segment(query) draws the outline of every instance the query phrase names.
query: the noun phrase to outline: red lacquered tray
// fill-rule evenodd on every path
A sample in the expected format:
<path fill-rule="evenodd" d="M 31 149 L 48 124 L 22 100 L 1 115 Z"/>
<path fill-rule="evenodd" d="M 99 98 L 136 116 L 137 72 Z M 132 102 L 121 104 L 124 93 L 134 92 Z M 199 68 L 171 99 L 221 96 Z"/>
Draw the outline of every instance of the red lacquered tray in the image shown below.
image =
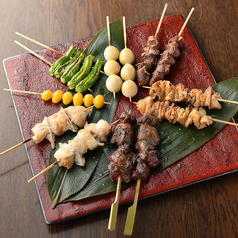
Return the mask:
<path fill-rule="evenodd" d="M 151 176 L 148 181 L 142 184 L 140 192 L 140 198 L 154 195 L 211 178 L 238 170 L 238 155 L 237 148 L 238 144 L 237 129 L 233 126 L 227 126 L 212 139 L 198 150 L 166 169 L 159 173 Z M 49 66 L 30 54 L 22 54 L 24 55 L 15 56 L 4 60 L 4 66 L 7 78 L 10 88 L 27 91 L 42 92 L 47 89 L 54 91 L 60 89 L 66 92 L 67 88 L 60 81 L 50 76 L 48 72 Z M 172 83 L 176 84 L 180 82 L 184 83 L 188 88 L 196 88 L 205 89 L 210 85 L 214 85 L 214 80 L 192 36 L 187 27 L 186 27 L 183 33 L 183 40 L 180 48 L 181 56 L 176 59 L 176 64 L 171 67 L 171 71 L 168 76 Z M 52 210 L 51 203 L 48 193 L 45 173 L 35 181 L 46 222 L 50 224 L 67 219 L 102 210 L 110 207 L 115 197 L 115 193 L 112 193 L 86 199 L 76 202 L 70 202 L 58 205 Z M 58 111 L 61 105 L 55 105 L 50 102 L 45 102 L 35 95 L 12 94 L 13 101 L 21 130 L 24 139 L 32 137 L 31 129 L 35 124 L 42 121 L 45 115 L 49 116 Z M 159 20 L 152 21 L 127 28 L 128 45 L 135 54 L 135 63 L 142 61 L 141 54 L 143 48 L 149 36 L 155 33 Z M 50 151 L 50 145 L 46 140 L 37 145 L 32 141 L 27 143 L 26 148 L 33 174 L 37 174 L 48 166 L 48 158 Z M 163 50 L 169 39 L 178 33 L 184 23 L 184 19 L 179 15 L 170 17 L 164 19 L 158 37 Z M 73 44 L 85 50 L 91 39 L 90 37 L 86 39 L 80 40 L 56 46 L 54 48 L 64 53 Z M 121 192 L 120 203 L 127 202 L 134 199 L 135 189 L 135 185 Z M 46 49 L 37 51 L 37 53 L 52 63 L 60 56 Z M 116 114 L 119 115 L 125 106 L 129 103 L 128 99 L 121 97 Z M 135 101 L 144 95 L 140 92 Z M 133 110 L 133 114 L 137 115 L 137 111 Z"/>

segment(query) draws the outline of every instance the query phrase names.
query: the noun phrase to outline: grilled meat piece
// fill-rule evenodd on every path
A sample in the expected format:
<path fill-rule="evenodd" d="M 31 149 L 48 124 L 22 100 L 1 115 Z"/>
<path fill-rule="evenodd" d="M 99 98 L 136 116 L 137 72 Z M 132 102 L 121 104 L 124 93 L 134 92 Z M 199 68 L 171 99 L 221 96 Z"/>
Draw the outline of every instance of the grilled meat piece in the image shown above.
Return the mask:
<path fill-rule="evenodd" d="M 134 170 L 133 169 L 132 179 L 136 180 L 141 179 L 141 181 L 143 181 L 147 179 L 149 177 L 150 173 L 150 169 L 146 162 L 138 157 L 137 156 L 136 162 L 136 166 Z"/>
<path fill-rule="evenodd" d="M 137 119 L 137 122 L 141 124 L 149 124 L 147 125 L 155 126 L 155 125 L 159 124 L 159 122 L 158 118 L 153 117 L 148 115 L 142 115 L 141 117 Z"/>
<path fill-rule="evenodd" d="M 120 116 L 119 121 L 120 119 L 120 123 L 128 123 L 132 125 L 133 127 L 137 122 L 137 121 L 135 117 L 129 113 L 128 113 L 124 111 Z"/>
<path fill-rule="evenodd" d="M 132 152 L 131 148 L 127 146 L 121 146 L 113 153 L 109 159 L 111 161 L 108 167 L 108 168 L 110 171 L 110 176 L 113 181 L 115 181 L 118 179 L 119 175 L 124 183 L 128 183 L 131 181 L 134 167 L 135 166 L 136 156 L 134 152 Z"/>
<path fill-rule="evenodd" d="M 125 123 L 121 123 L 117 125 L 115 126 L 117 127 L 113 127 L 113 133 L 110 142 L 112 144 L 117 144 L 118 146 L 119 147 L 124 145 L 128 145 L 129 147 L 134 148 L 135 140 L 135 136 L 134 129 L 132 125 L 128 123 L 124 124 Z"/>

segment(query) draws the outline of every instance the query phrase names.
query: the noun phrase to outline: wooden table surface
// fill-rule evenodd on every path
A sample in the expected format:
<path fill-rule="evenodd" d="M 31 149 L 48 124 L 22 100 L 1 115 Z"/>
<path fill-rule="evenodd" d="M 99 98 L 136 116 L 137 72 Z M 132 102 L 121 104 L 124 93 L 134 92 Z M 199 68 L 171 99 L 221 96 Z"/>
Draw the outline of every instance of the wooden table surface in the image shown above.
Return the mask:
<path fill-rule="evenodd" d="M 16 31 L 20 32 L 48 45 L 55 45 L 95 35 L 102 28 L 106 25 L 106 15 L 110 16 L 111 21 L 126 15 L 126 21 L 128 26 L 154 20 L 159 18 L 166 1 L 142 0 L 135 1 L 131 0 L 123 1 L 110 0 L 106 1 L 79 1 L 73 0 L 69 1 L 57 0 L 46 1 L 32 0 L 11 0 L 5 1 L 1 0 L 0 29 L 0 53 L 1 61 L 5 58 L 27 52 L 14 43 Z M 139 201 L 133 235 L 130 237 L 238 237 L 238 185 L 237 172 L 159 195 L 154 197 Z M 46 225 L 36 189 L 34 183 L 29 184 L 26 182 L 32 175 L 24 145 L 2 156 L 1 155 L 0 178 L 0 221 L 0 237 L 68 237 L 123 237 L 126 216 L 128 205 L 119 206 L 117 227 L 112 233 L 107 229 L 109 214 L 109 210 L 86 216 L 54 225 Z M 193 34 L 208 65 L 217 82 L 233 77 L 238 76 L 237 62 L 238 58 L 238 23 L 238 2 L 230 0 L 223 1 L 209 0 L 196 1 L 176 0 L 167 0 L 168 8 L 165 17 L 180 14 L 185 18 L 192 7 L 196 8 L 187 26 Z M 12 100 L 10 94 L 2 90 L 8 86 L 2 64 L 0 70 L 1 93 L 0 98 L 0 136 L 0 152 L 20 142 L 22 138 Z M 23 39 L 21 42 L 33 50 L 41 49 L 38 45 Z"/>

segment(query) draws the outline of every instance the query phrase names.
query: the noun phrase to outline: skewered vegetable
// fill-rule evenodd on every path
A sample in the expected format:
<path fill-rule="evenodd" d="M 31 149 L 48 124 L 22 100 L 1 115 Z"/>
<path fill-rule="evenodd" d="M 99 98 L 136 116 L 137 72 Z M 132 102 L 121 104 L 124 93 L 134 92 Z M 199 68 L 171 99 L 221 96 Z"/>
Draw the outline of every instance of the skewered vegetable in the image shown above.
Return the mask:
<path fill-rule="evenodd" d="M 68 66 L 60 78 L 61 82 L 65 84 L 70 81 L 73 76 L 78 72 L 84 59 L 85 55 L 83 52 L 82 52 L 76 60 L 74 61 L 69 65 Z"/>
<path fill-rule="evenodd" d="M 71 90 L 75 89 L 75 88 L 79 82 L 80 82 L 87 76 L 90 71 L 92 67 L 93 61 L 95 57 L 92 55 L 87 55 L 89 56 L 85 57 L 83 64 L 81 68 L 72 78 L 67 84 L 68 88 Z"/>
<path fill-rule="evenodd" d="M 85 107 L 88 107 L 92 105 L 94 100 L 94 98 L 92 94 L 86 94 L 83 99 L 83 100 Z"/>
<path fill-rule="evenodd" d="M 73 57 L 71 58 L 62 65 L 55 71 L 54 75 L 56 78 L 60 78 L 63 73 L 67 70 L 68 66 L 76 60 L 80 55 L 83 51 L 80 49 L 78 49 Z"/>
<path fill-rule="evenodd" d="M 76 93 L 73 98 L 73 105 L 75 106 L 79 106 L 83 104 L 83 95 L 80 93 Z"/>
<path fill-rule="evenodd" d="M 93 103 L 96 108 L 99 109 L 102 107 L 103 107 L 103 106 L 105 102 L 105 100 L 103 96 L 99 94 L 100 95 L 97 95 L 94 99 Z"/>
<path fill-rule="evenodd" d="M 95 65 L 86 78 L 81 81 L 75 88 L 76 92 L 80 92 L 82 93 L 86 91 L 87 89 L 92 87 L 93 85 L 97 80 L 100 74 L 101 68 L 103 67 L 104 63 L 104 61 L 100 58 L 98 58 Z"/>
<path fill-rule="evenodd" d="M 55 103 L 59 103 L 62 99 L 63 95 L 63 91 L 62 90 L 58 90 L 52 94 L 52 102 Z"/>
<path fill-rule="evenodd" d="M 63 94 L 62 99 L 63 104 L 67 105 L 71 103 L 73 99 L 73 96 L 71 92 L 67 92 Z"/>
<path fill-rule="evenodd" d="M 77 49 L 77 47 L 73 45 L 71 45 L 71 46 L 67 52 L 60 58 L 54 62 L 51 66 L 49 70 L 50 75 L 53 76 L 54 76 L 55 71 L 62 65 L 68 61 L 73 54 L 74 54 Z"/>
<path fill-rule="evenodd" d="M 42 99 L 46 101 L 50 100 L 52 97 L 52 92 L 49 90 L 47 90 L 43 92 L 42 95 Z"/>

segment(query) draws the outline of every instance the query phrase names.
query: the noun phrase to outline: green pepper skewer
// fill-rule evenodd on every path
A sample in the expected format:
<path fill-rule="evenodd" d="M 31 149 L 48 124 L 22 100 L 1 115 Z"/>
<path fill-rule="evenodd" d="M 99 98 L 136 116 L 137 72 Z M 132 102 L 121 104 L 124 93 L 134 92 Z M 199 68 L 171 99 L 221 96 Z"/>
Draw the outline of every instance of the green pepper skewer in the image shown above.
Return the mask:
<path fill-rule="evenodd" d="M 54 75 L 56 78 L 60 78 L 63 73 L 64 73 L 68 66 L 76 60 L 80 55 L 83 52 L 82 49 L 78 49 L 75 53 L 75 55 L 65 63 L 58 68 L 55 72 Z"/>
<path fill-rule="evenodd" d="M 72 78 L 67 84 L 68 88 L 71 90 L 75 89 L 75 88 L 79 82 L 81 82 L 89 73 L 92 67 L 93 61 L 95 57 L 92 55 L 87 55 L 89 56 L 85 57 L 83 64 L 81 68 Z"/>
<path fill-rule="evenodd" d="M 60 79 L 62 83 L 66 84 L 66 83 L 70 81 L 75 74 L 79 71 L 83 61 L 85 57 L 85 53 L 82 52 L 78 58 L 71 64 L 70 64 L 62 75 Z"/>
<path fill-rule="evenodd" d="M 76 86 L 75 91 L 78 92 L 82 93 L 86 91 L 87 89 L 92 87 L 95 82 L 96 82 L 99 77 L 102 66 L 103 68 L 104 62 L 101 58 L 98 58 L 95 65 L 86 78 L 85 78 Z"/>
<path fill-rule="evenodd" d="M 55 71 L 62 65 L 70 59 L 77 49 L 77 47 L 73 45 L 71 45 L 71 46 L 67 52 L 60 58 L 54 62 L 51 66 L 49 70 L 50 75 L 53 76 L 54 76 Z"/>

